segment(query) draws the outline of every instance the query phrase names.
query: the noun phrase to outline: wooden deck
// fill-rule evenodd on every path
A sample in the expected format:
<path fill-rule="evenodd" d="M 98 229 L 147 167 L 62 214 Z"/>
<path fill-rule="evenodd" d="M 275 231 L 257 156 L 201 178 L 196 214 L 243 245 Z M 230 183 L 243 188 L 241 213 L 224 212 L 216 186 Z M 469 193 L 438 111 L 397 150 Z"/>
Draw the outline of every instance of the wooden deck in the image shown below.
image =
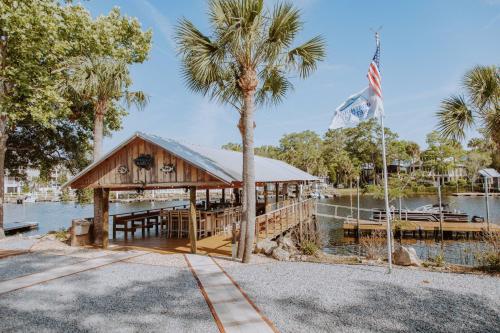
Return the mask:
<path fill-rule="evenodd" d="M 163 254 L 186 253 L 191 253 L 190 243 L 188 238 L 149 237 L 144 239 L 138 238 L 126 241 L 122 240 L 110 240 L 109 250 L 126 250 L 133 249 L 154 252 Z M 217 235 L 199 239 L 197 242 L 197 249 L 199 254 L 206 254 L 222 256 L 231 256 L 231 235 Z"/>
<path fill-rule="evenodd" d="M 487 223 L 459 223 L 443 222 L 443 232 L 449 233 L 478 234 L 487 229 Z M 408 221 L 401 226 L 401 230 L 406 233 L 411 232 L 417 233 L 421 232 L 428 233 L 438 232 L 440 230 L 440 226 L 439 222 Z M 385 231 L 387 226 L 386 222 L 364 221 L 360 221 L 359 227 L 361 232 L 366 231 L 366 232 L 377 231 Z M 346 220 L 343 226 L 345 232 L 350 233 L 357 231 L 357 225 L 356 221 L 350 220 Z M 490 224 L 490 231 L 500 232 L 500 225 Z"/>

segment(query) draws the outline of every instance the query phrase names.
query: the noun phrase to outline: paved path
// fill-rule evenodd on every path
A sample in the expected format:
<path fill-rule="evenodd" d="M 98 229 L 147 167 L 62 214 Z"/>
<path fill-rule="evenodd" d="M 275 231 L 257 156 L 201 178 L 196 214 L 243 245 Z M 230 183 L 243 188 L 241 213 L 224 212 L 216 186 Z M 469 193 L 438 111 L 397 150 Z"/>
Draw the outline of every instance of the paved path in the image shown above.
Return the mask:
<path fill-rule="evenodd" d="M 114 263 L 145 254 L 140 252 L 124 252 L 88 260 L 78 263 L 70 265 L 58 267 L 37 273 L 30 274 L 23 276 L 0 282 L 0 295 L 5 293 L 24 288 L 63 277 Z"/>
<path fill-rule="evenodd" d="M 221 332 L 234 333 L 270 333 L 277 332 L 273 325 L 260 311 L 232 279 L 222 269 L 211 257 L 187 254 L 186 259 L 193 274 L 197 280 L 202 293 L 206 300 Z"/>

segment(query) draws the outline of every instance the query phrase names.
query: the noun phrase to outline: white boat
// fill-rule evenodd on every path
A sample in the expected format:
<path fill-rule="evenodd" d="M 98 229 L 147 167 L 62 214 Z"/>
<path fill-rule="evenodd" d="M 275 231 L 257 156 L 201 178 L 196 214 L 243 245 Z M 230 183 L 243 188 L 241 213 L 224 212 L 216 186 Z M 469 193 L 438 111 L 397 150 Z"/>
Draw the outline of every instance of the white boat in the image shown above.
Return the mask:
<path fill-rule="evenodd" d="M 440 213 L 439 204 L 433 205 L 428 204 L 411 210 L 401 210 L 401 214 L 398 209 L 391 210 L 391 214 L 398 217 L 400 214 L 403 220 L 420 221 L 439 222 L 440 218 Z M 459 222 L 466 223 L 469 219 L 467 214 L 459 211 L 450 211 L 447 204 L 442 204 L 443 222 Z M 372 218 L 374 220 L 381 220 L 385 219 L 386 214 L 385 210 L 381 210 L 377 211 L 374 211 Z"/>
<path fill-rule="evenodd" d="M 34 203 L 36 202 L 36 198 L 33 195 L 29 194 L 23 198 L 21 203 Z"/>

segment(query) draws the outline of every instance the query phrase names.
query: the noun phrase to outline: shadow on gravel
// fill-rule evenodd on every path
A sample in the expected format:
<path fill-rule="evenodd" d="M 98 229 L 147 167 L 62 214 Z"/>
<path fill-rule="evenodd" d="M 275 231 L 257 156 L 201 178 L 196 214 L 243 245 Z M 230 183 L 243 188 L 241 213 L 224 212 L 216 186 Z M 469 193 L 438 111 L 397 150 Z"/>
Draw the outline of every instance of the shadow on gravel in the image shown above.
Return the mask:
<path fill-rule="evenodd" d="M 7 280 L 22 276 L 47 270 L 55 267 L 77 263 L 86 260 L 85 258 L 80 258 L 65 256 L 43 253 L 45 252 L 39 252 L 37 253 L 28 253 L 0 259 L 0 281 Z"/>
<path fill-rule="evenodd" d="M 309 332 L 363 331 L 382 332 L 500 332 L 500 312 L 486 301 L 477 298 L 477 295 L 465 295 L 452 292 L 428 288 L 418 291 L 404 288 L 388 283 L 357 281 L 356 284 L 365 292 L 361 299 L 356 301 L 355 305 L 343 306 L 326 309 L 320 302 L 318 298 L 312 296 L 305 300 L 299 300 L 288 298 L 269 300 L 269 304 L 273 303 L 277 307 L 283 307 L 283 311 L 294 313 L 294 319 Z"/>
<path fill-rule="evenodd" d="M 202 296 L 189 269 L 159 267 L 147 265 L 120 263 L 62 278 L 42 284 L 5 294 L 0 296 L 0 332 L 175 332 L 201 332 L 206 333 L 218 331 L 205 301 Z"/>

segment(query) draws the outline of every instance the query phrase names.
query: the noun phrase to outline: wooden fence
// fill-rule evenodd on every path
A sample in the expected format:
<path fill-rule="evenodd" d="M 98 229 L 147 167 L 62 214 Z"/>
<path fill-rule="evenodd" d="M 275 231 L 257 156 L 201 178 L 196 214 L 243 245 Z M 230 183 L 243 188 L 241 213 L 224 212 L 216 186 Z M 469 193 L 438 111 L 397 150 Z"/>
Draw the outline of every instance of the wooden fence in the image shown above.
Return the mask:
<path fill-rule="evenodd" d="M 302 223 L 311 219 L 316 209 L 315 199 L 309 199 L 304 201 L 295 201 L 288 205 L 262 215 L 256 216 L 256 241 L 272 238 L 297 225 L 302 227 Z"/>

